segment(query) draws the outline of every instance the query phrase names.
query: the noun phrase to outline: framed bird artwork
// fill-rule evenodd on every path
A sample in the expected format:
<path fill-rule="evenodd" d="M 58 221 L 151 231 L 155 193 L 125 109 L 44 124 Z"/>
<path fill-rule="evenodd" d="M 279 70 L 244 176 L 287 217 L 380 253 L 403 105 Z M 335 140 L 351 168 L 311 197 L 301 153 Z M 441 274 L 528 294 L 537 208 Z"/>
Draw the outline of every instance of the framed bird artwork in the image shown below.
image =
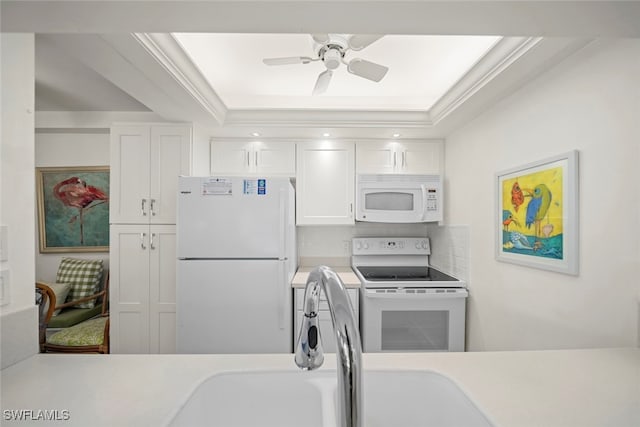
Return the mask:
<path fill-rule="evenodd" d="M 495 251 L 497 260 L 573 275 L 578 275 L 578 228 L 578 150 L 566 153 L 506 170 L 496 174 L 496 243 Z"/>
<path fill-rule="evenodd" d="M 90 166 L 88 167 L 36 167 L 36 177 L 40 252 L 107 252 L 109 248 L 109 166 Z"/>

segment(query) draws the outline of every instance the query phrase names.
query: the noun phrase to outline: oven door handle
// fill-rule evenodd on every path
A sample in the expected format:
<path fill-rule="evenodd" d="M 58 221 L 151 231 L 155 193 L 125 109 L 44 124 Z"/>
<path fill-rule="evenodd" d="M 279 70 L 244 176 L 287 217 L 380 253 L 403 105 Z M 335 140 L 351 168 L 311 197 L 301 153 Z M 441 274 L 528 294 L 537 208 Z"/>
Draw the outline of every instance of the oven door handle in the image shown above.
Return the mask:
<path fill-rule="evenodd" d="M 392 293 L 384 292 L 378 292 L 374 289 L 367 289 L 363 292 L 367 298 L 376 299 L 411 299 L 415 298 L 434 299 L 443 299 L 464 298 L 468 297 L 468 291 L 464 289 L 456 289 L 455 292 L 413 292 L 409 293 L 405 292 Z"/>

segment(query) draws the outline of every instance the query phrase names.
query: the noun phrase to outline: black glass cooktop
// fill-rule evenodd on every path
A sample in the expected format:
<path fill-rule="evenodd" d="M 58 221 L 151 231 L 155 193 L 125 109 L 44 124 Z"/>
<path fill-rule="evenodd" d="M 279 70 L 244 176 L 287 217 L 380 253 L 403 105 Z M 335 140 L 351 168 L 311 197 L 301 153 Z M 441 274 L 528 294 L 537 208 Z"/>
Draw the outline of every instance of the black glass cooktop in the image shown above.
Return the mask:
<path fill-rule="evenodd" d="M 372 282 L 381 281 L 389 282 L 414 281 L 418 282 L 425 281 L 458 281 L 458 279 L 430 267 L 394 266 L 395 267 L 381 266 L 372 267 L 370 266 L 360 266 L 356 267 L 365 279 Z"/>

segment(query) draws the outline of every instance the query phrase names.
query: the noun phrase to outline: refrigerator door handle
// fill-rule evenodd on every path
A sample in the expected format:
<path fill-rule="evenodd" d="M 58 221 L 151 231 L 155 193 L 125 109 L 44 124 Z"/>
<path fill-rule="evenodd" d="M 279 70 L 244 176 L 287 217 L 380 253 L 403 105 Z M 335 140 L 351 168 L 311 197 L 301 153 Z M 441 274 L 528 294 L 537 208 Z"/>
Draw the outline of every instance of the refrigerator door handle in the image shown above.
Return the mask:
<path fill-rule="evenodd" d="M 287 283 L 286 276 L 286 262 L 280 260 L 279 271 L 279 277 L 280 287 L 281 291 L 278 300 L 278 326 L 280 330 L 285 330 L 285 317 L 287 314 L 287 304 L 285 303 L 287 299 L 286 293 L 287 289 L 290 289 L 290 284 Z"/>
<path fill-rule="evenodd" d="M 287 217 L 286 206 L 285 207 L 286 196 L 285 189 L 281 188 L 279 191 L 279 231 L 279 259 L 283 260 L 286 259 L 286 251 L 285 244 L 288 238 L 286 234 L 285 222 Z"/>

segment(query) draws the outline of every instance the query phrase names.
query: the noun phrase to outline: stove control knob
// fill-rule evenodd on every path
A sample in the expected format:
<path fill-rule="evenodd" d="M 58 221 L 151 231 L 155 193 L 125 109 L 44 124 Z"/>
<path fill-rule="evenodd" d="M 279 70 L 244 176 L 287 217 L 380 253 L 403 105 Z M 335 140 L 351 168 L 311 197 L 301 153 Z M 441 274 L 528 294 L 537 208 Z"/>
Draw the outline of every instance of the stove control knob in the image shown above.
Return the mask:
<path fill-rule="evenodd" d="M 364 243 L 364 248 L 365 250 L 369 249 L 369 245 L 368 243 Z"/>
<path fill-rule="evenodd" d="M 357 241 L 356 244 L 356 249 L 359 250 L 361 249 L 362 245 L 360 241 Z"/>
<path fill-rule="evenodd" d="M 426 241 L 422 241 L 421 246 L 422 249 L 426 249 L 427 248 L 427 244 Z"/>
<path fill-rule="evenodd" d="M 415 247 L 417 248 L 415 249 L 420 249 L 421 246 L 419 241 L 416 241 Z"/>

